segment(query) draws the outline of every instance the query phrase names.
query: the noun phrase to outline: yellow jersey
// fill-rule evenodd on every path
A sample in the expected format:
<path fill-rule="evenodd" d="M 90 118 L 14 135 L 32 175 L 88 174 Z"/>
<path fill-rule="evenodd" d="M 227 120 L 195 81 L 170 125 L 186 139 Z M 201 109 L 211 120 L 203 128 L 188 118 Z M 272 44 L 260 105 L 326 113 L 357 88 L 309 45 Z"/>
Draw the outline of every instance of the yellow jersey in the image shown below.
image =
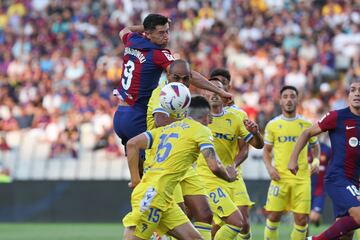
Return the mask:
<path fill-rule="evenodd" d="M 298 159 L 299 171 L 295 177 L 288 169 L 288 165 L 293 149 L 295 145 L 296 141 L 303 131 L 308 128 L 312 125 L 310 122 L 300 115 L 297 115 L 293 118 L 287 118 L 283 115 L 279 115 L 273 119 L 266 125 L 265 130 L 264 143 L 268 144 L 273 146 L 274 160 L 275 167 L 279 173 L 281 179 L 307 180 L 310 181 L 310 173 L 307 156 L 308 150 L 307 146 L 301 151 Z M 316 137 L 313 137 L 309 140 L 310 144 L 314 144 L 318 141 Z"/>
<path fill-rule="evenodd" d="M 224 166 L 228 166 L 233 164 L 236 156 L 238 152 L 238 143 L 237 145 L 238 138 L 243 138 L 247 143 L 254 136 L 248 132 L 240 118 L 234 114 L 230 112 L 224 110 L 221 114 L 217 115 L 213 115 L 212 123 L 208 125 L 208 126 L 212 132 L 214 139 L 214 143 L 215 149 L 220 159 Z M 220 179 L 215 175 L 211 171 L 208 167 L 206 162 L 202 155 L 201 155 L 197 164 L 197 170 L 198 174 L 206 180 L 214 181 L 218 182 L 220 181 L 224 184 L 228 183 L 224 180 Z"/>
<path fill-rule="evenodd" d="M 153 115 L 156 112 L 161 112 L 167 114 L 165 115 L 169 115 L 167 111 L 161 107 L 160 102 L 160 94 L 162 87 L 166 84 L 164 83 L 160 85 L 155 89 L 154 89 L 148 103 L 147 115 L 146 120 L 147 126 L 147 130 L 151 130 L 155 128 L 156 128 Z"/>
<path fill-rule="evenodd" d="M 210 129 L 198 122 L 190 118 L 189 117 L 166 126 L 154 129 L 145 133 L 148 139 L 148 148 L 155 149 L 155 157 L 153 161 L 149 162 L 149 166 L 140 183 L 145 183 L 154 187 L 158 196 L 156 202 L 157 207 L 164 209 L 170 204 L 173 199 L 173 194 L 175 187 L 181 180 L 192 165 L 198 158 L 200 151 L 207 148 L 213 148 L 213 138 Z"/>
<path fill-rule="evenodd" d="M 239 117 L 242 123 L 245 119 L 248 119 L 248 116 L 246 112 L 234 104 L 233 105 L 225 107 L 224 109 L 227 111 L 232 113 Z M 242 173 L 241 166 L 240 164 L 237 168 L 238 172 L 238 177 L 241 178 L 242 178 Z"/>
<path fill-rule="evenodd" d="M 181 120 L 185 118 L 186 114 L 187 113 L 181 114 L 175 114 L 173 113 L 169 114 L 166 110 L 161 107 L 160 100 L 160 94 L 161 90 L 167 83 L 167 81 L 163 81 L 165 82 L 160 83 L 158 87 L 154 89 L 148 103 L 147 115 L 146 119 L 147 125 L 147 130 L 152 130 L 156 128 L 155 124 L 154 115 L 155 113 L 159 112 L 163 113 L 172 118 Z M 145 172 L 149 166 L 150 162 L 154 157 L 154 155 L 153 150 L 149 149 L 145 151 L 146 155 L 144 165 Z"/>

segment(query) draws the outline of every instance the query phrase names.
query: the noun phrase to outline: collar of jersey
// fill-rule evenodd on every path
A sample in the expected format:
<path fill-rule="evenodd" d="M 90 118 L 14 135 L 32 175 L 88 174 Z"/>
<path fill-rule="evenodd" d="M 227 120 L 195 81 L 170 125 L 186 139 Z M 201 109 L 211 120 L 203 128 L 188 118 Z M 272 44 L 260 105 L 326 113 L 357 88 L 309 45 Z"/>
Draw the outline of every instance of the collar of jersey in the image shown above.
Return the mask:
<path fill-rule="evenodd" d="M 211 113 L 212 116 L 215 117 L 220 117 L 224 115 L 225 113 L 224 109 L 221 113 L 217 114 L 215 114 Z"/>
<path fill-rule="evenodd" d="M 284 120 L 288 121 L 292 121 L 298 119 L 298 118 L 299 117 L 297 113 L 296 116 L 292 118 L 288 118 L 286 117 L 282 114 L 281 113 L 281 118 Z"/>

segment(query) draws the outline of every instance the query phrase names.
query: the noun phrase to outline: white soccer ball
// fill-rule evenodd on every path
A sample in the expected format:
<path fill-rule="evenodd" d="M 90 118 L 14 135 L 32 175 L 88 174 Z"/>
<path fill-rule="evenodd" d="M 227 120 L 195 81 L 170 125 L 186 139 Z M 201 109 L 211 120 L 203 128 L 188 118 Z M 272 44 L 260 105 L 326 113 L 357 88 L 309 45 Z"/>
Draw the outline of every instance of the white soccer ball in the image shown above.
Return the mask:
<path fill-rule="evenodd" d="M 189 89 L 183 84 L 178 82 L 174 82 L 166 85 L 161 89 L 160 96 L 160 103 L 162 107 L 163 108 L 169 113 L 173 113 L 177 114 L 182 113 L 189 107 L 191 100 L 191 95 Z"/>

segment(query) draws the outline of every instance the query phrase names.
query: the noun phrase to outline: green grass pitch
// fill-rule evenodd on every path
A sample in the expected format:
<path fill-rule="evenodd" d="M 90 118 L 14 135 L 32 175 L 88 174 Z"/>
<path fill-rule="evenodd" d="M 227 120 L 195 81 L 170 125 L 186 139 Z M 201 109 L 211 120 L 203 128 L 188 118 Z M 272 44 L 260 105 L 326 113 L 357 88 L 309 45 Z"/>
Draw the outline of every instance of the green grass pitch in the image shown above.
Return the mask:
<path fill-rule="evenodd" d="M 123 228 L 121 224 L 103 224 L 93 223 L 95 224 L 87 223 L 68 223 L 64 224 L 56 223 L 44 223 L 6 224 L 0 224 L 0 239 L 3 240 L 121 240 L 122 238 Z M 264 225 L 252 225 L 253 240 L 263 240 L 263 235 Z M 279 233 L 280 233 L 279 240 L 285 240 L 289 239 L 292 226 L 284 224 L 281 225 Z M 317 233 L 325 228 L 327 226 L 322 226 L 319 228 L 311 227 L 310 230 L 313 233 Z"/>

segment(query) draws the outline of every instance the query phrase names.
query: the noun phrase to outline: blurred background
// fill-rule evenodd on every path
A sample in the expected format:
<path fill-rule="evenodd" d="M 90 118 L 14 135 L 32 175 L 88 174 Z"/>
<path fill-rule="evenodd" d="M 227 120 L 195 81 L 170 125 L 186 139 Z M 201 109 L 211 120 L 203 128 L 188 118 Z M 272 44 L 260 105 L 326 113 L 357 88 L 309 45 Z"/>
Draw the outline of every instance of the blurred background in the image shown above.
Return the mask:
<path fill-rule="evenodd" d="M 299 111 L 313 122 L 327 111 L 346 107 L 346 88 L 351 78 L 360 78 L 360 0 L 354 0 L 119 0 L 0 0 L 0 182 L 0 221 L 119 221 L 129 208 L 128 171 L 123 147 L 112 129 L 112 117 L 117 105 L 116 99 L 111 94 L 121 75 L 123 46 L 117 34 L 123 27 L 141 23 L 146 14 L 156 12 L 172 18 L 169 48 L 176 57 L 188 60 L 192 68 L 206 76 L 216 67 L 225 67 L 230 70 L 232 77 L 232 90 L 236 104 L 247 112 L 250 118 L 257 121 L 263 131 L 267 122 L 281 112 L 278 102 L 280 88 L 285 84 L 296 86 L 300 91 Z M 253 221 L 263 221 L 261 215 L 269 178 L 262 161 L 262 151 L 251 149 L 248 160 L 244 163 L 243 170 L 250 194 L 258 206 L 253 211 Z M 327 214 L 331 222 L 331 212 L 327 210 Z M 194 93 L 199 90 L 191 88 Z"/>

